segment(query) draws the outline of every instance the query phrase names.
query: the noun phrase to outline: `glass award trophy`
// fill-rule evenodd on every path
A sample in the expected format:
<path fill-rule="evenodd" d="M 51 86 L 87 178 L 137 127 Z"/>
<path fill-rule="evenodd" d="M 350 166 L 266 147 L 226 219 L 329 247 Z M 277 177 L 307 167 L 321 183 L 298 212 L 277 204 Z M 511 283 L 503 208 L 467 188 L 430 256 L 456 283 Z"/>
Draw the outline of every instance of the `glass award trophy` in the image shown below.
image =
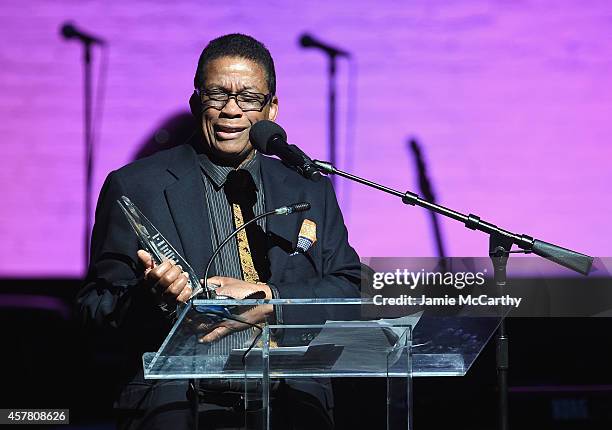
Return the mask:
<path fill-rule="evenodd" d="M 190 299 L 204 292 L 204 298 L 211 299 L 216 298 L 214 291 L 210 288 L 203 289 L 196 273 L 186 260 L 180 255 L 158 230 L 130 200 L 127 196 L 123 196 L 117 201 L 130 225 L 136 234 L 143 249 L 151 255 L 156 265 L 166 260 L 171 260 L 182 267 L 183 271 L 188 274 L 188 281 L 192 291 Z"/>

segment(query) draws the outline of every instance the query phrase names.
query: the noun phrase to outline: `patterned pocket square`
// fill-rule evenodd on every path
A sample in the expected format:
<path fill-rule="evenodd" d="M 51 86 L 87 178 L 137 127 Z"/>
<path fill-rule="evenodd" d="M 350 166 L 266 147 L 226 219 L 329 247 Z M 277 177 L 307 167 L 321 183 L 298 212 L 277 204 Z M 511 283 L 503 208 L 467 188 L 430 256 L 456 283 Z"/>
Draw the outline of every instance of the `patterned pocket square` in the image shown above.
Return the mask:
<path fill-rule="evenodd" d="M 305 253 L 313 246 L 317 239 L 316 236 L 316 223 L 306 218 L 303 222 L 299 232 L 298 239 L 295 251 L 289 255 L 293 256 L 300 254 Z"/>

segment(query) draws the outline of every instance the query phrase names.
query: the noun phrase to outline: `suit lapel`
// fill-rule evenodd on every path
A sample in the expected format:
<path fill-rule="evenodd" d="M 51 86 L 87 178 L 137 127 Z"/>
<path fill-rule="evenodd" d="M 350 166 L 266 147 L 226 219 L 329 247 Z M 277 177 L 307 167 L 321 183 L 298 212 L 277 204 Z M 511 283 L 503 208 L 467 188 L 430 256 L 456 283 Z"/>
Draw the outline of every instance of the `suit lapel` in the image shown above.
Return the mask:
<path fill-rule="evenodd" d="M 288 169 L 275 159 L 261 156 L 261 173 L 264 190 L 266 211 L 302 201 L 303 197 L 302 192 L 303 187 L 298 183 L 292 175 L 288 175 Z M 267 221 L 268 254 L 272 276 L 270 280 L 272 282 L 282 274 L 289 255 L 295 248 L 297 241 L 298 224 L 302 216 L 293 214 L 285 216 L 279 215 L 269 217 Z"/>
<path fill-rule="evenodd" d="M 203 276 L 205 267 L 212 253 L 211 233 L 204 187 L 196 154 L 190 146 L 183 150 L 169 163 L 168 172 L 176 179 L 164 189 L 165 197 L 184 252 L 184 256 L 199 276 Z M 303 187 L 293 175 L 288 175 L 288 169 L 277 160 L 261 155 L 261 173 L 265 197 L 265 207 L 267 211 L 304 200 Z M 270 216 L 267 221 L 268 254 L 272 276 L 271 281 L 282 274 L 289 255 L 296 247 L 298 228 L 303 216 L 294 214 L 286 216 Z"/>
<path fill-rule="evenodd" d="M 211 234 L 204 187 L 196 155 L 192 148 L 187 147 L 185 151 L 178 154 L 169 165 L 168 170 L 177 180 L 167 186 L 164 192 L 168 206 L 184 252 L 184 257 L 194 269 L 199 276 L 203 276 L 205 267 L 212 253 Z"/>

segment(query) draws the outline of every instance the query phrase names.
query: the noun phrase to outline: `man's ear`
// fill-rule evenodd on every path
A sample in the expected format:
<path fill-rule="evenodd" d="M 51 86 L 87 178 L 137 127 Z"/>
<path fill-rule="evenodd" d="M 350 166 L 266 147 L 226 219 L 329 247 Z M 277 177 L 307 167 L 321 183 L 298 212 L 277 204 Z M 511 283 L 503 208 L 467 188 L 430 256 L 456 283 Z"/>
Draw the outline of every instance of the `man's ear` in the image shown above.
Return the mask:
<path fill-rule="evenodd" d="M 275 120 L 278 114 L 278 98 L 277 96 L 273 96 L 270 102 L 270 106 L 268 112 L 267 119 L 273 121 Z"/>

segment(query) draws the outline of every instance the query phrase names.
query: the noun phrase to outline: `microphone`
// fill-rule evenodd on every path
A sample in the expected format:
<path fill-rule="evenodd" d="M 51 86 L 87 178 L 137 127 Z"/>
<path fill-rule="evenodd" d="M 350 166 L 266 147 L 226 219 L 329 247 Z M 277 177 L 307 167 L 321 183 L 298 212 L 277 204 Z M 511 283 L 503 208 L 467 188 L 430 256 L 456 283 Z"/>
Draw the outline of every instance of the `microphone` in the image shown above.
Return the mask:
<path fill-rule="evenodd" d="M 323 51 L 332 57 L 343 57 L 350 58 L 351 56 L 349 52 L 334 47 L 322 42 L 315 39 L 310 35 L 305 33 L 300 37 L 299 41 L 301 46 L 305 48 L 317 48 Z"/>
<path fill-rule="evenodd" d="M 262 120 L 255 123 L 251 128 L 249 135 L 250 141 L 255 148 L 266 155 L 274 155 L 278 157 L 285 163 L 293 168 L 305 178 L 317 181 L 321 179 L 322 175 L 319 169 L 309 157 L 302 151 L 297 146 L 288 144 L 286 132 L 277 124 L 268 120 Z"/>
<path fill-rule="evenodd" d="M 208 279 L 209 271 L 214 260 L 218 255 L 223 247 L 242 230 L 251 224 L 265 217 L 272 215 L 288 215 L 309 210 L 312 205 L 308 202 L 301 202 L 281 207 L 261 214 L 256 216 L 236 229 L 222 241 L 220 245 L 215 250 L 209 260 L 206 267 L 204 277 L 204 283 Z M 218 296 L 214 293 L 214 289 L 209 288 L 207 284 L 204 290 L 208 299 L 209 298 L 228 299 L 231 297 L 222 296 Z M 190 300 L 201 292 L 203 288 L 197 288 L 192 294 L 189 299 Z"/>
<path fill-rule="evenodd" d="M 105 45 L 106 41 L 105 40 L 82 31 L 78 29 L 71 23 L 68 22 L 63 24 L 61 28 L 60 33 L 65 39 L 77 39 L 86 44 L 94 44 Z"/>
<path fill-rule="evenodd" d="M 287 206 L 284 206 L 274 210 L 275 214 L 280 215 L 288 215 L 296 212 L 300 212 L 309 210 L 311 207 L 310 203 L 306 202 L 301 202 L 303 203 L 298 203 Z"/>

